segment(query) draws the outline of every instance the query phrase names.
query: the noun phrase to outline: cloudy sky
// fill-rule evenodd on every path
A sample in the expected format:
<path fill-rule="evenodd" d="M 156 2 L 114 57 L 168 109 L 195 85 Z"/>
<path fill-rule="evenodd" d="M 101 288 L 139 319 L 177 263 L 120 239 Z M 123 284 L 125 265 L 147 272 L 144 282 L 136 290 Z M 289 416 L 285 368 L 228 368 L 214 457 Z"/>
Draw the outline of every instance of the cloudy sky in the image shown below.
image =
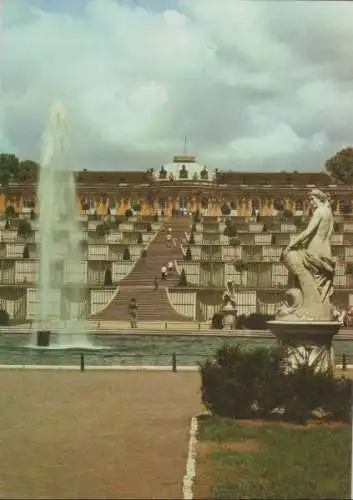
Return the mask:
<path fill-rule="evenodd" d="M 176 154 L 182 154 L 185 133 L 188 137 L 188 153 L 196 155 L 202 163 L 225 170 L 322 170 L 325 159 L 341 147 L 352 143 L 353 125 L 353 2 L 288 1 L 182 0 L 3 0 L 0 56 L 2 96 L 0 106 L 0 151 L 13 151 L 22 158 L 39 159 L 40 140 L 51 103 L 58 98 L 65 103 L 69 112 L 76 156 L 80 169 L 138 169 L 157 168 Z"/>

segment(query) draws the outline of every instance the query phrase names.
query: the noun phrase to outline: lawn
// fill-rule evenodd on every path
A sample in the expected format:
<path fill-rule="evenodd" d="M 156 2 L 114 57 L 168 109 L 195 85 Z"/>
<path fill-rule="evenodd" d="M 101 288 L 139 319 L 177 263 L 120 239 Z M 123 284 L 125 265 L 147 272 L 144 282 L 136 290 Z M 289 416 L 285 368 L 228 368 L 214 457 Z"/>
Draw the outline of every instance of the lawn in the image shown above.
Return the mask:
<path fill-rule="evenodd" d="M 236 421 L 214 417 L 200 419 L 199 424 L 197 469 L 195 489 L 195 498 L 228 499 L 340 499 L 349 498 L 351 431 L 350 426 L 335 424 L 310 424 L 305 426 L 251 421 Z"/>

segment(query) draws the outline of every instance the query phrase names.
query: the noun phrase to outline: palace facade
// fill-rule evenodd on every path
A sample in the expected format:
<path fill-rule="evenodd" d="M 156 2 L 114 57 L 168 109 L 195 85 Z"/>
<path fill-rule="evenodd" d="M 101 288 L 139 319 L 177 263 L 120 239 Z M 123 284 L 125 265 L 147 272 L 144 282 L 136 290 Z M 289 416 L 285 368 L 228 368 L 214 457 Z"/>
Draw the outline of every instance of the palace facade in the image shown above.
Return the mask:
<path fill-rule="evenodd" d="M 353 212 L 353 191 L 351 186 L 336 183 L 326 172 L 224 172 L 209 168 L 197 162 L 194 156 L 176 156 L 171 163 L 166 164 L 155 170 L 141 171 L 82 171 L 76 173 L 77 195 L 77 209 L 80 214 L 109 214 L 123 215 L 128 208 L 137 209 L 143 215 L 152 215 L 163 212 L 167 217 L 176 211 L 192 212 L 198 210 L 204 215 L 215 216 L 221 215 L 221 208 L 225 203 L 230 207 L 234 216 L 252 216 L 257 209 L 261 215 L 268 216 L 274 215 L 281 209 L 292 210 L 294 215 L 307 215 L 310 209 L 307 195 L 310 190 L 317 188 L 329 191 L 333 200 L 333 208 L 335 215 L 349 214 Z M 36 179 L 29 179 L 22 183 L 11 184 L 0 194 L 0 213 L 4 213 L 10 205 L 15 212 L 24 213 L 37 210 L 36 195 Z"/>

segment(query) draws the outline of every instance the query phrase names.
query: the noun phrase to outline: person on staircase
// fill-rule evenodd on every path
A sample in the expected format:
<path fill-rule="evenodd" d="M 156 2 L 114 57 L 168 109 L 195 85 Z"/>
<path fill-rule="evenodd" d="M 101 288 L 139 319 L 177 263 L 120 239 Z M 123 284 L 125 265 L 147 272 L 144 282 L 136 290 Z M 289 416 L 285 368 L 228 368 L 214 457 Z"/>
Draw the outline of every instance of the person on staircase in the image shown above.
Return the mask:
<path fill-rule="evenodd" d="M 157 291 L 159 287 L 159 283 L 157 275 L 155 275 L 153 281 L 154 286 L 154 290 Z"/>
<path fill-rule="evenodd" d="M 167 277 L 167 267 L 168 266 L 164 265 L 161 268 L 161 280 L 165 281 Z"/>
<path fill-rule="evenodd" d="M 130 321 L 131 328 L 137 328 L 137 312 L 138 306 L 136 301 L 135 298 L 131 298 L 128 308 Z"/>

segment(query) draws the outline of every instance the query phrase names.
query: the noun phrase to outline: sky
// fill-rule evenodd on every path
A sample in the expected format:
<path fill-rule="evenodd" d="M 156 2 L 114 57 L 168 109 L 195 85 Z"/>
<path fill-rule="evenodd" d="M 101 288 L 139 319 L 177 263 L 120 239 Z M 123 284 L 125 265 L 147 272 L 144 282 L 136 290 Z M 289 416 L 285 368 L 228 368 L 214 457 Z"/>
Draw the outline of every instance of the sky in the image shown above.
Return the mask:
<path fill-rule="evenodd" d="M 327 158 L 343 147 L 352 144 L 353 112 L 353 28 L 353 2 L 288 1 L 194 0 L 2 0 L 2 29 L 0 46 L 1 99 L 0 104 L 0 152 L 13 152 L 21 158 L 40 160 L 40 144 L 51 104 L 60 99 L 68 109 L 75 156 L 79 169 L 102 170 L 147 170 L 169 162 L 175 154 L 183 154 L 185 134 L 187 138 L 187 153 L 196 156 L 201 163 L 220 170 L 249 171 L 322 171 Z"/>

